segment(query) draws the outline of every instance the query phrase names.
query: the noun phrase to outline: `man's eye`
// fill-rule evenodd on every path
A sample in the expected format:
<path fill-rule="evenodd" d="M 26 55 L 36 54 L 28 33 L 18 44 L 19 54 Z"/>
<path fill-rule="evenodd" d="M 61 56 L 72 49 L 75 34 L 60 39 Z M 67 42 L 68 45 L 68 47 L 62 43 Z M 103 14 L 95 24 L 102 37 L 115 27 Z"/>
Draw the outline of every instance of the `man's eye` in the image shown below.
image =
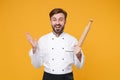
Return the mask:
<path fill-rule="evenodd" d="M 52 21 L 56 21 L 56 19 L 52 19 Z"/>
<path fill-rule="evenodd" d="M 61 21 L 63 21 L 63 18 L 58 19 Z"/>
<path fill-rule="evenodd" d="M 63 19 L 60 19 L 60 21 L 63 21 Z"/>

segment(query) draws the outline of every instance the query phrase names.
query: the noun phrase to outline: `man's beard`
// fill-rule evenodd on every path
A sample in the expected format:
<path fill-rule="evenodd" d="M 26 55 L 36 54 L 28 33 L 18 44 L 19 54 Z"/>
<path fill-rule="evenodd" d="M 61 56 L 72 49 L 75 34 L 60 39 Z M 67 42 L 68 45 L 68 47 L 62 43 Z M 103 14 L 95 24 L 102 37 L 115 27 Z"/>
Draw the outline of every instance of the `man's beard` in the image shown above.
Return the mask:
<path fill-rule="evenodd" d="M 52 25 L 52 28 L 55 33 L 59 35 L 63 32 L 64 28 L 65 27 L 59 24 L 55 24 L 57 25 Z M 57 27 L 58 26 L 60 27 Z"/>

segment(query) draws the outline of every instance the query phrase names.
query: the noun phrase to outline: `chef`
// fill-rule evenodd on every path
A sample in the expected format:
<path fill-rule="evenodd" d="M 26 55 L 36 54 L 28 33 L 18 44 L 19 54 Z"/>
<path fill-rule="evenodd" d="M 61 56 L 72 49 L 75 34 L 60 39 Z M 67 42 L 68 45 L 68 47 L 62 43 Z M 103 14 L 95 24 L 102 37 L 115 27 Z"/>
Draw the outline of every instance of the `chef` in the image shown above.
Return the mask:
<path fill-rule="evenodd" d="M 55 8 L 49 13 L 51 26 L 52 26 L 52 32 L 49 33 L 42 36 L 38 41 L 34 39 L 33 40 L 31 36 L 28 32 L 26 35 L 29 42 L 32 46 L 32 49 L 30 51 L 30 55 L 32 64 L 37 68 L 38 68 L 43 65 L 44 67 L 44 71 L 43 80 L 74 80 L 72 68 L 72 64 L 74 64 L 77 68 L 81 68 L 83 66 L 84 62 L 84 54 L 82 50 L 77 44 L 78 42 L 76 38 L 65 32 L 64 33 L 65 23 L 66 25 L 67 12 L 60 8 Z"/>

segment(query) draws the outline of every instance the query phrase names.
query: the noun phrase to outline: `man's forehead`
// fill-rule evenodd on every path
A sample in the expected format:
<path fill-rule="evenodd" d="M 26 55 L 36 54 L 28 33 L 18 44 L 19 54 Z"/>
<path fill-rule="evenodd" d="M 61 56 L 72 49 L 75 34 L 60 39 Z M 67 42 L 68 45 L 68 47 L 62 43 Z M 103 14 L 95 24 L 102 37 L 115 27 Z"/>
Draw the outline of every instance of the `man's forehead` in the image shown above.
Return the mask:
<path fill-rule="evenodd" d="M 66 16 L 62 13 L 58 13 L 56 14 L 55 14 L 51 17 L 64 17 Z"/>

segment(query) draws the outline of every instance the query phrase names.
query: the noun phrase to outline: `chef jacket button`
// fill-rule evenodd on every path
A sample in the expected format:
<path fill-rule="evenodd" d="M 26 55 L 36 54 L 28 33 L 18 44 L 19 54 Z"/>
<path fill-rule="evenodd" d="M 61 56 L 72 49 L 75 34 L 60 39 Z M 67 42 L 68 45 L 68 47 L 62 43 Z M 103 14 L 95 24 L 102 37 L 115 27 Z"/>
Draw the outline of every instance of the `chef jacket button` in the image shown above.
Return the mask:
<path fill-rule="evenodd" d="M 64 60 L 64 58 L 61 59 Z"/>
<path fill-rule="evenodd" d="M 54 40 L 54 38 L 51 39 Z"/>
<path fill-rule="evenodd" d="M 54 71 L 54 69 L 51 70 Z"/>
<path fill-rule="evenodd" d="M 53 47 L 52 50 L 54 49 Z"/>
<path fill-rule="evenodd" d="M 65 39 L 63 38 L 62 38 L 63 40 Z"/>
<path fill-rule="evenodd" d="M 62 49 L 64 49 L 63 47 Z"/>
<path fill-rule="evenodd" d="M 51 59 L 54 60 L 54 58 Z"/>
<path fill-rule="evenodd" d="M 64 71 L 64 69 L 61 70 Z"/>

